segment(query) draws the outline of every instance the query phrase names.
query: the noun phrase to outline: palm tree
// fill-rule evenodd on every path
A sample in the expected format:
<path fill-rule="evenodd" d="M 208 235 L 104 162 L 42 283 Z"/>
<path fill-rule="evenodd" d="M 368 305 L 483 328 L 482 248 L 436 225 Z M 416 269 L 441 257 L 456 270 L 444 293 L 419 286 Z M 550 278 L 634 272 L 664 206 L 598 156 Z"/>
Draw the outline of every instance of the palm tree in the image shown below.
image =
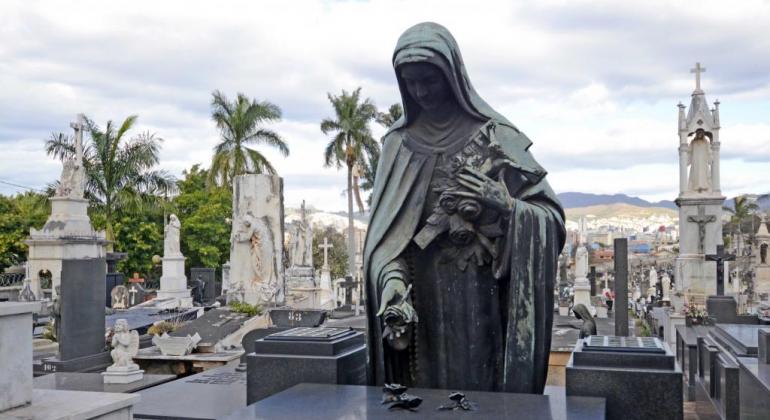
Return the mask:
<path fill-rule="evenodd" d="M 83 164 L 86 175 L 86 197 L 90 200 L 92 208 L 104 216 L 107 240 L 114 241 L 114 223 L 119 212 L 137 210 L 147 206 L 161 206 L 159 196 L 171 193 L 175 190 L 174 178 L 165 171 L 152 169 L 159 163 L 158 153 L 163 140 L 150 132 L 143 132 L 128 139 L 127 132 L 132 129 L 137 120 L 137 115 L 128 116 L 118 127 L 109 120 L 103 130 L 86 117 L 86 129 L 90 136 L 90 141 L 84 141 L 83 149 Z M 46 153 L 62 160 L 69 159 L 75 155 L 74 138 L 59 133 L 53 135 L 46 143 Z M 112 250 L 111 243 L 107 249 Z"/>
<path fill-rule="evenodd" d="M 358 188 L 358 180 L 354 178 L 354 166 L 361 167 L 365 165 L 367 155 L 379 154 L 379 144 L 372 136 L 369 126 L 370 121 L 376 118 L 376 108 L 370 99 L 361 100 L 361 87 L 350 93 L 344 90 L 340 96 L 327 95 L 335 113 L 335 119 L 327 118 L 322 121 L 320 127 L 325 136 L 334 132 L 334 136 L 326 147 L 324 155 L 324 163 L 326 167 L 336 166 L 339 170 L 343 164 L 347 167 L 347 186 L 349 222 L 348 241 L 349 268 L 351 276 L 355 274 L 355 235 L 353 221 L 353 197 L 355 193 L 359 208 L 363 213 L 363 205 Z"/>
<path fill-rule="evenodd" d="M 273 166 L 261 152 L 247 146 L 252 145 L 266 144 L 277 148 L 284 157 L 289 156 L 289 149 L 286 143 L 276 132 L 263 127 L 263 123 L 281 121 L 281 111 L 278 106 L 267 101 L 258 102 L 241 93 L 237 94 L 236 100 L 231 103 L 224 94 L 217 90 L 212 93 L 212 117 L 220 131 L 222 140 L 219 144 L 215 146 L 207 182 L 211 185 L 218 182 L 222 186 L 231 185 L 235 176 L 248 173 L 261 173 L 276 174 Z"/>
<path fill-rule="evenodd" d="M 395 103 L 390 106 L 387 112 L 378 112 L 376 118 L 376 122 L 380 124 L 386 128 L 390 128 L 403 114 L 403 109 L 400 103 Z"/>
<path fill-rule="evenodd" d="M 733 209 L 727 206 L 723 206 L 723 210 L 731 214 L 732 214 L 729 223 L 730 230 L 734 233 L 737 230 L 738 245 L 740 245 L 742 238 L 742 231 L 743 233 L 742 225 L 745 220 L 749 218 L 753 218 L 753 214 L 759 207 L 757 204 L 744 195 L 745 196 L 738 196 L 733 199 Z"/>
<path fill-rule="evenodd" d="M 363 179 L 359 187 L 361 190 L 366 191 L 373 189 L 375 180 L 375 176 L 377 171 L 377 167 L 380 156 L 379 149 L 376 153 L 369 154 L 366 163 L 361 168 L 361 175 Z M 402 104 L 396 103 L 390 106 L 387 112 L 378 112 L 376 118 L 376 122 L 386 128 L 390 128 L 403 114 Z M 371 205 L 372 196 L 370 194 L 367 200 L 367 204 Z M 384 136 L 380 141 L 384 141 Z"/>

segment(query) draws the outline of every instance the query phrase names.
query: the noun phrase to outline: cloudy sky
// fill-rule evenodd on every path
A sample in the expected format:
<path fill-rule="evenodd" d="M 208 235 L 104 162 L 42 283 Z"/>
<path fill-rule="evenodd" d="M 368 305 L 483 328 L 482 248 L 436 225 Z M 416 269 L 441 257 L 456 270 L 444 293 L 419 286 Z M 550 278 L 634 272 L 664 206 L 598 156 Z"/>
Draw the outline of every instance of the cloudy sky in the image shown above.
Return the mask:
<path fill-rule="evenodd" d="M 549 172 L 549 179 L 556 192 L 626 193 L 652 200 L 673 199 L 677 191 L 677 102 L 688 104 L 695 80 L 689 71 L 698 60 L 707 68 L 702 81 L 709 101 L 721 100 L 722 190 L 727 194 L 770 192 L 770 5 L 767 1 L 631 2 L 603 1 L 472 2 L 432 1 L 109 1 L 48 2 L 4 0 L 0 5 L 0 193 L 9 194 L 22 190 L 8 183 L 39 189 L 59 176 L 61 164 L 45 155 L 42 145 L 52 132 L 66 131 L 77 113 L 84 113 L 101 124 L 139 114 L 137 133 L 148 129 L 164 139 L 160 166 L 178 176 L 195 162 L 207 166 L 219 135 L 210 118 L 210 93 L 217 88 L 233 97 L 237 91 L 281 106 L 285 118 L 273 126 L 290 144 L 291 155 L 284 159 L 272 150 L 264 149 L 285 180 L 286 206 L 295 206 L 304 199 L 320 209 L 337 210 L 346 208 L 344 171 L 322 168 L 322 151 L 329 139 L 320 132 L 319 121 L 333 113 L 326 95 L 358 87 L 382 109 L 400 100 L 390 60 L 398 36 L 411 25 L 428 20 L 446 25 L 458 41 L 470 76 L 480 95 L 533 139 L 532 153 Z"/>

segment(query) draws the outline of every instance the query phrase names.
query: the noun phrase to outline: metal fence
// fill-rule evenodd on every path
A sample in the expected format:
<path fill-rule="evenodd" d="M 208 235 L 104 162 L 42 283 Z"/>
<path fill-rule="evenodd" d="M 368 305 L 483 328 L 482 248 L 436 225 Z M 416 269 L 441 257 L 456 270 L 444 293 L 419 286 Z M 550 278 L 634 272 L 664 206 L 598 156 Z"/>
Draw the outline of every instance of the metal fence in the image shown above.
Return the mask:
<path fill-rule="evenodd" d="M 23 283 L 25 277 L 25 273 L 0 273 L 0 287 L 20 286 L 24 284 Z"/>

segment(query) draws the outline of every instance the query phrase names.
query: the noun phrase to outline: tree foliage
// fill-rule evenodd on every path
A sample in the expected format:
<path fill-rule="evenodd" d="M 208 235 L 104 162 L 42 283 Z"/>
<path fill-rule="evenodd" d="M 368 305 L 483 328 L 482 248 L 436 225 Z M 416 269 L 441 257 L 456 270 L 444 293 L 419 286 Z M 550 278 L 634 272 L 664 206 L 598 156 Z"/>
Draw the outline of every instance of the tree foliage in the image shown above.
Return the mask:
<path fill-rule="evenodd" d="M 279 107 L 267 101 L 258 102 L 254 99 L 250 99 L 242 93 L 238 93 L 236 99 L 232 102 L 219 90 L 213 92 L 211 106 L 212 118 L 220 132 L 222 141 L 215 146 L 210 169 L 207 180 L 209 185 L 230 186 L 235 176 L 248 173 L 261 173 L 276 174 L 273 166 L 261 152 L 248 146 L 265 145 L 276 147 L 283 156 L 289 156 L 289 149 L 286 142 L 275 132 L 262 126 L 266 123 L 274 123 L 281 120 L 281 111 Z"/>
<path fill-rule="evenodd" d="M 25 242 L 31 227 L 39 229 L 44 225 L 50 212 L 50 206 L 45 195 L 33 192 L 27 192 L 8 197 L 0 194 L 0 272 L 10 266 L 21 263 L 26 260 L 28 248 Z"/>
<path fill-rule="evenodd" d="M 129 138 L 127 133 L 136 125 L 137 115 L 128 116 L 119 126 L 109 120 L 103 129 L 86 117 L 86 127 L 90 140 L 84 135 L 83 142 L 83 164 L 86 175 L 86 196 L 90 201 L 90 213 L 102 213 L 107 240 L 115 240 L 114 225 L 120 214 L 140 213 L 148 208 L 152 209 L 162 205 L 159 197 L 174 192 L 174 180 L 166 171 L 155 169 L 159 161 L 159 150 L 163 139 L 152 133 L 144 132 Z M 46 143 L 46 153 L 62 160 L 71 159 L 75 154 L 75 139 L 60 133 L 54 133 Z"/>
<path fill-rule="evenodd" d="M 189 170 L 183 171 L 183 179 L 177 183 L 180 194 L 174 198 L 172 205 L 182 224 L 181 235 L 182 252 L 187 258 L 187 267 L 205 267 L 218 268 L 228 260 L 230 249 L 230 234 L 231 228 L 229 221 L 232 214 L 232 194 L 229 188 L 213 186 L 207 189 L 208 170 L 200 169 L 200 165 L 196 164 Z"/>
<path fill-rule="evenodd" d="M 319 245 L 323 244 L 325 237 L 332 246 L 328 251 L 328 260 L 332 279 L 344 277 L 347 272 L 348 259 L 345 236 L 330 226 L 323 228 L 315 228 L 313 231 L 313 241 L 315 246 L 313 248 L 313 264 L 316 271 L 322 268 L 324 260 L 324 252 Z"/>

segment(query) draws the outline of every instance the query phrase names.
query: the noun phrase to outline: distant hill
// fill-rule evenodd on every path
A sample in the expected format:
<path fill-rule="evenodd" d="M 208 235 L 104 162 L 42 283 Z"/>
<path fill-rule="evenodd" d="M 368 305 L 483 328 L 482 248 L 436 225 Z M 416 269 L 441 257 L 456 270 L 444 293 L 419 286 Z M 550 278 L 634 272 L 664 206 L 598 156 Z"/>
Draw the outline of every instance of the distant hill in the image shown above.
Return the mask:
<path fill-rule="evenodd" d="M 565 192 L 557 195 L 561 202 L 564 208 L 573 208 L 614 204 L 626 204 L 638 207 L 657 207 L 675 210 L 678 208 L 673 201 L 665 200 L 653 203 L 637 197 L 633 197 L 623 194 L 615 194 L 611 195 L 605 194 L 597 194 L 574 192 Z"/>
<path fill-rule="evenodd" d="M 577 221 L 582 216 L 593 216 L 600 219 L 604 219 L 614 217 L 623 217 L 643 219 L 652 216 L 667 216 L 673 218 L 678 218 L 678 212 L 672 209 L 661 207 L 645 207 L 622 203 L 612 203 L 581 207 L 567 208 L 565 210 L 566 215 L 569 220 Z"/>

